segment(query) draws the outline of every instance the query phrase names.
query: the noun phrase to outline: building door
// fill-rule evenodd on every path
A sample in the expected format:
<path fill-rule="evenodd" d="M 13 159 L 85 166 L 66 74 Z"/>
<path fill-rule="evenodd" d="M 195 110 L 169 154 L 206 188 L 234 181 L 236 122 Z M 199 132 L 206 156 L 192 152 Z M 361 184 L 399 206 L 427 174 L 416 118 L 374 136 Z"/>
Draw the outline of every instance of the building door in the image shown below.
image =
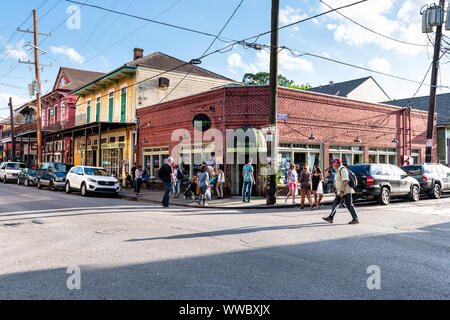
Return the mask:
<path fill-rule="evenodd" d="M 295 164 L 300 166 L 300 169 L 302 165 L 307 164 L 306 157 L 307 154 L 305 153 L 299 153 L 295 152 L 294 155 L 294 162 Z"/>

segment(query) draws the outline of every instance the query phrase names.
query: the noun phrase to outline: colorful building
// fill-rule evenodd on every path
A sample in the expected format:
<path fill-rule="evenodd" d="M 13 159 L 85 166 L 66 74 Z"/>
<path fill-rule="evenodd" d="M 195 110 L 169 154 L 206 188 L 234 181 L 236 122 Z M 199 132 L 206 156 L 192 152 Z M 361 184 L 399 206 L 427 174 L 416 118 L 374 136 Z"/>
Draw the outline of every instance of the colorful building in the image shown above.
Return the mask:
<path fill-rule="evenodd" d="M 138 136 L 136 110 L 143 106 L 156 104 L 164 100 L 168 100 L 208 90 L 215 87 L 236 82 L 232 80 L 159 52 L 143 56 L 143 49 L 134 49 L 133 60 L 74 90 L 72 94 L 79 97 L 76 103 L 75 122 L 75 128 L 65 131 L 65 134 L 72 134 L 74 138 L 74 165 L 93 165 L 102 166 L 119 178 L 123 178 L 135 161 Z"/>

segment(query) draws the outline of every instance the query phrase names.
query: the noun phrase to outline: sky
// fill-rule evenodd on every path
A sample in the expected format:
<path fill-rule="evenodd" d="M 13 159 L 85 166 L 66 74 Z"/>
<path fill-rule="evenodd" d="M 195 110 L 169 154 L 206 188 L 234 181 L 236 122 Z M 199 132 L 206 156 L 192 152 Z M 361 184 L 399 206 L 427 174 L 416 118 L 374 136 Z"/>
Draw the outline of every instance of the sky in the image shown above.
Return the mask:
<path fill-rule="evenodd" d="M 30 65 L 18 63 L 18 59 L 34 61 L 33 52 L 26 44 L 33 41 L 33 34 L 14 32 L 19 27 L 32 30 L 31 11 L 38 8 L 38 31 L 44 33 L 53 31 L 51 37 L 39 36 L 39 47 L 48 53 L 39 56 L 41 64 L 53 64 L 42 68 L 43 93 L 51 91 L 60 66 L 103 72 L 108 72 L 133 59 L 133 47 L 144 48 L 144 55 L 159 51 L 186 61 L 200 57 L 213 41 L 213 37 L 177 29 L 89 7 L 79 5 L 79 20 L 74 15 L 74 4 L 63 0 L 17 0 L 13 1 L 2 1 L 0 15 L 0 119 L 9 115 L 8 102 L 11 96 L 16 107 L 30 100 L 28 85 L 34 78 L 34 68 Z M 433 3 L 425 0 L 370 0 L 339 11 L 343 14 L 366 27 L 386 36 L 418 45 L 405 44 L 387 39 L 364 29 L 334 12 L 296 25 L 281 29 L 279 33 L 279 44 L 290 49 L 281 50 L 279 57 L 279 73 L 299 84 L 308 84 L 315 86 L 372 76 L 392 99 L 411 97 L 419 89 L 419 84 L 401 80 L 301 54 L 307 52 L 416 81 L 421 82 L 430 66 L 433 50 L 425 34 L 421 32 L 421 6 Z M 96 5 L 122 12 L 198 30 L 217 35 L 242 0 L 88 0 L 87 4 Z M 202 59 L 201 67 L 239 81 L 246 72 L 269 72 L 269 50 L 256 50 L 236 45 L 232 50 L 216 53 Z M 242 40 L 270 30 L 271 0 L 243 0 L 242 4 L 221 35 L 224 40 Z M 287 24 L 330 10 L 319 0 L 280 0 L 280 27 Z M 445 56 L 441 64 L 438 85 L 450 86 L 450 69 Z M 357 0 L 323 0 L 333 8 L 352 3 Z M 429 95 L 430 72 L 416 96 Z M 216 40 L 209 52 L 225 47 L 228 43 Z M 270 35 L 257 38 L 257 43 L 269 45 Z M 450 92 L 448 88 L 438 88 L 438 93 Z M 450 37 L 450 31 L 443 32 Z"/>

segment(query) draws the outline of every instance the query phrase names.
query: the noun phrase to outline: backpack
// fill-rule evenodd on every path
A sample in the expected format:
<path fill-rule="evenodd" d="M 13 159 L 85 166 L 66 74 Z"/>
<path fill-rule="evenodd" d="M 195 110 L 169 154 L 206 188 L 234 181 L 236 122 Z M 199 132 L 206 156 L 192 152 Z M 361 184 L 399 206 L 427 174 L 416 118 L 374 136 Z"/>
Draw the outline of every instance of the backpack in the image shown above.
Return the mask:
<path fill-rule="evenodd" d="M 351 170 L 347 168 L 349 176 L 349 180 L 348 185 L 353 189 L 358 185 L 358 181 L 356 176 Z"/>
<path fill-rule="evenodd" d="M 164 172 L 163 168 L 168 164 L 165 164 L 159 169 L 158 174 L 158 178 L 164 181 Z"/>
<path fill-rule="evenodd" d="M 182 181 L 184 177 L 182 172 L 179 168 L 177 171 L 177 175 L 176 177 L 178 181 Z"/>

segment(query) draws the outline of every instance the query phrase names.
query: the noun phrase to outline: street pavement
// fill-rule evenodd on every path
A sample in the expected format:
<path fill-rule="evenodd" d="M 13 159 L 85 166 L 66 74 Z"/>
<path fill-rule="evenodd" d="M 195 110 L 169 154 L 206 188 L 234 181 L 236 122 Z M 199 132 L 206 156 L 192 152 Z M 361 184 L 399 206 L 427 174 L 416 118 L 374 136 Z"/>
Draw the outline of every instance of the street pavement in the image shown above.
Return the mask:
<path fill-rule="evenodd" d="M 344 207 L 338 210 L 334 224 L 326 224 L 321 218 L 329 213 L 329 205 L 315 211 L 293 208 L 220 210 L 222 209 L 176 207 L 164 209 L 157 205 L 112 198 L 94 197 L 82 198 L 78 193 L 70 194 L 0 183 L 0 299 L 450 299 L 450 197 L 437 200 L 424 199 L 417 203 L 397 201 L 385 207 L 374 204 L 359 204 L 357 208 L 361 223 L 357 225 L 347 225 L 351 217 Z M 69 289 L 67 283 L 74 284 L 76 266 L 80 271 L 80 289 Z"/>

